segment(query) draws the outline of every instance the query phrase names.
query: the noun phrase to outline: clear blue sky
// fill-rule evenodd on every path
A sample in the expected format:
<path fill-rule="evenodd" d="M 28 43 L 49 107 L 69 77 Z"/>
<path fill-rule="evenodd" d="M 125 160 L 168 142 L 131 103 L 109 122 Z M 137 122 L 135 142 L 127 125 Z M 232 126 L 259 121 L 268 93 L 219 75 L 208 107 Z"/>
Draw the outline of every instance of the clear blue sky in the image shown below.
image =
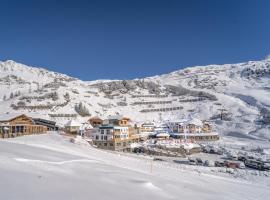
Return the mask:
<path fill-rule="evenodd" d="M 170 0 L 127 0 L 69 1 L 60 1 L 42 0 L 28 1 L 0 0 L 0 61 L 10 59 L 33 66 L 40 66 L 86 80 L 103 79 L 128 79 L 166 73 L 188 66 L 212 64 L 234 63 L 252 60 L 260 60 L 270 54 L 270 0 L 180 0 L 176 1 Z"/>

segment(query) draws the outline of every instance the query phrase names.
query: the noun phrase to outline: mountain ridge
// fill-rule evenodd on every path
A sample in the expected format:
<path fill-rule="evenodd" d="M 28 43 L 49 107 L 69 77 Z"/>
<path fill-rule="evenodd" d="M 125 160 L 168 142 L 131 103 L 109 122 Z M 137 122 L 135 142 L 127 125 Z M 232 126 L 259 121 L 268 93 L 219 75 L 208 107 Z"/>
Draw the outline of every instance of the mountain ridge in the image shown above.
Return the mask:
<path fill-rule="evenodd" d="M 205 120 L 211 120 L 217 130 L 222 134 L 246 136 L 252 132 L 252 136 L 266 139 L 270 138 L 269 134 L 268 113 L 270 109 L 270 92 L 269 88 L 270 82 L 270 58 L 259 61 L 252 61 L 235 64 L 213 65 L 189 67 L 168 73 L 140 79 L 122 80 L 101 80 L 85 81 L 63 74 L 42 68 L 30 67 L 11 60 L 0 62 L 0 99 L 0 112 L 38 114 L 43 117 L 51 119 L 63 124 L 72 116 L 77 115 L 77 120 L 84 121 L 88 117 L 96 115 L 105 118 L 110 115 L 121 114 L 128 116 L 136 123 L 147 121 L 174 120 L 192 115 Z M 77 108 L 80 102 L 87 113 L 79 113 Z"/>

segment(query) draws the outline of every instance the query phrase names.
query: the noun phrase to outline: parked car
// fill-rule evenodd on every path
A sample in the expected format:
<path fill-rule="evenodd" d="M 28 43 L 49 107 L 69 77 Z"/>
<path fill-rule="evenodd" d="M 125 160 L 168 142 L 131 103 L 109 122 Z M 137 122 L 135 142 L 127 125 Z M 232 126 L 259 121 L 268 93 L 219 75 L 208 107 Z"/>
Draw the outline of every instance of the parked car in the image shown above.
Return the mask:
<path fill-rule="evenodd" d="M 201 158 L 196 158 L 197 165 L 203 165 L 203 162 Z"/>
<path fill-rule="evenodd" d="M 192 165 L 197 165 L 197 162 L 195 158 L 189 157 L 188 160 L 189 160 L 189 164 Z"/>
<path fill-rule="evenodd" d="M 244 162 L 246 161 L 247 157 L 244 155 L 238 155 L 238 160 Z"/>
<path fill-rule="evenodd" d="M 238 158 L 237 154 L 230 152 L 227 153 L 227 158 L 230 160 L 238 160 Z"/>
<path fill-rule="evenodd" d="M 214 161 L 208 160 L 207 159 L 204 163 L 204 166 L 211 167 L 215 167 L 215 165 Z"/>
<path fill-rule="evenodd" d="M 227 160 L 229 161 L 225 161 L 225 165 L 226 167 L 236 169 L 237 168 L 244 169 L 245 167 L 244 163 L 242 162 L 231 160 Z"/>
<path fill-rule="evenodd" d="M 217 154 L 219 155 L 223 155 L 224 151 L 223 149 L 217 149 Z"/>
<path fill-rule="evenodd" d="M 247 159 L 245 162 L 245 166 L 249 167 L 250 168 L 261 170 L 270 170 L 270 163 L 268 162 L 261 161 L 259 160 L 251 159 Z"/>
<path fill-rule="evenodd" d="M 211 154 L 217 154 L 217 151 L 219 151 L 215 148 L 211 148 L 209 152 Z"/>
<path fill-rule="evenodd" d="M 205 153 L 209 153 L 210 152 L 210 148 L 206 146 L 205 148 L 204 146 L 202 151 Z"/>
<path fill-rule="evenodd" d="M 245 169 L 246 168 L 244 163 L 242 162 L 240 162 L 240 164 L 239 168 L 241 169 Z"/>
<path fill-rule="evenodd" d="M 215 161 L 215 166 L 218 167 L 224 167 L 225 165 L 226 164 L 222 161 Z"/>
<path fill-rule="evenodd" d="M 137 147 L 133 149 L 133 152 L 136 153 L 144 153 L 144 148 L 142 147 Z"/>
<path fill-rule="evenodd" d="M 155 157 L 153 160 L 154 161 L 166 161 L 164 159 L 158 158 Z"/>

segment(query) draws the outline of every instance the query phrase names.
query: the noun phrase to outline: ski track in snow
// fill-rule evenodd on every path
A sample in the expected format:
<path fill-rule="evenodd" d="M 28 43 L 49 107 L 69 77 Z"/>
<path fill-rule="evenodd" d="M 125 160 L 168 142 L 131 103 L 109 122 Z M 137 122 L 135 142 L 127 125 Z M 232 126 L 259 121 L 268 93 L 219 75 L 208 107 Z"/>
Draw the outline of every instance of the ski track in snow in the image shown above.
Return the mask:
<path fill-rule="evenodd" d="M 38 160 L 31 159 L 19 158 L 15 158 L 13 159 L 19 162 L 30 163 L 38 163 L 45 164 L 62 165 L 72 163 L 99 163 L 98 161 L 85 159 L 69 160 L 65 161 L 61 161 L 57 162 L 57 161 L 52 162 L 54 161 Z"/>
<path fill-rule="evenodd" d="M 265 199 L 263 195 L 270 195 L 269 188 L 269 178 L 264 178 L 255 183 L 239 178 L 235 178 L 218 173 L 215 173 L 198 168 L 197 170 L 188 166 L 183 167 L 178 164 L 173 164 L 157 162 L 153 162 L 149 157 L 144 158 L 140 156 L 126 154 L 101 150 L 85 145 L 70 143 L 68 139 L 62 136 L 55 134 L 28 136 L 0 141 L 1 158 L 0 161 L 0 174 L 2 179 L 0 181 L 0 189 L 4 185 L 13 186 L 15 182 L 22 183 L 20 187 L 25 188 L 14 193 L 0 193 L 0 199 L 10 199 L 14 200 L 21 199 L 71 199 L 82 200 L 91 198 L 96 199 L 130 199 L 149 199 L 162 200 L 173 199 L 178 200 L 187 198 L 193 200 L 198 199 L 202 200 L 207 199 L 232 199 L 236 200 L 247 199 Z M 64 189 L 65 187 L 72 188 L 76 188 L 76 190 Z M 43 194 L 42 198 L 34 195 Z M 45 187 L 50 189 L 44 192 Z M 123 193 L 123 197 L 118 195 Z M 86 184 L 87 188 L 83 189 Z"/>

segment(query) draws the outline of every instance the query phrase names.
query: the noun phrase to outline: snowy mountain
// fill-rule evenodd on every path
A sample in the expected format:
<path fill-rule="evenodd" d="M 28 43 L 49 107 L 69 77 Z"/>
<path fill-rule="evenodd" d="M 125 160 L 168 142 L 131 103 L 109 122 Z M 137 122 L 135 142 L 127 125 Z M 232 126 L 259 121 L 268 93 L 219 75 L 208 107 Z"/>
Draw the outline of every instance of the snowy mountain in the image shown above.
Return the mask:
<path fill-rule="evenodd" d="M 132 80 L 109 80 L 83 81 L 60 73 L 52 72 L 42 68 L 31 67 L 11 61 L 0 62 L 0 113 L 25 113 L 54 120 L 61 124 L 74 117 L 82 121 L 92 116 L 108 117 L 110 115 L 120 114 L 131 118 L 135 124 L 145 121 L 175 120 L 187 117 L 191 115 L 207 120 L 211 120 L 218 132 L 232 136 L 269 139 L 270 125 L 269 115 L 270 111 L 270 59 L 259 61 L 251 61 L 246 63 L 219 65 L 200 66 L 187 68 L 164 75 Z"/>

